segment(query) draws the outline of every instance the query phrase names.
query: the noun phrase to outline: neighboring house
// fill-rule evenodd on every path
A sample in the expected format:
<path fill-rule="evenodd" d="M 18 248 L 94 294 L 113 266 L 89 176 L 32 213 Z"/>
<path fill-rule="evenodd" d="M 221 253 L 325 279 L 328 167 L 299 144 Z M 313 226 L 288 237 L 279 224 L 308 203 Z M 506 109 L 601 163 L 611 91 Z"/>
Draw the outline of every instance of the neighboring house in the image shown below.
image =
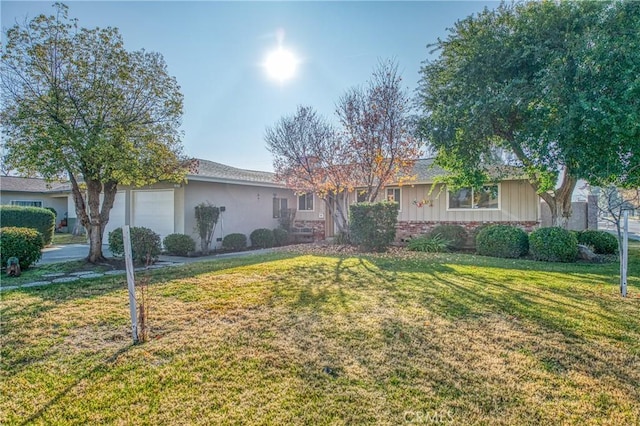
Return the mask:
<path fill-rule="evenodd" d="M 230 233 L 242 233 L 248 236 L 257 228 L 278 228 L 280 215 L 287 209 L 295 209 L 295 227 L 313 230 L 314 240 L 334 236 L 336 231 L 335 223 L 323 201 L 313 194 L 297 194 L 275 181 L 273 173 L 240 169 L 205 160 L 195 160 L 184 184 L 161 183 L 143 188 L 119 187 L 106 231 L 105 242 L 109 231 L 126 224 L 150 228 L 163 237 L 172 233 L 190 234 L 198 241 L 195 229 L 195 206 L 203 202 L 209 202 L 223 209 L 214 234 L 215 246 L 219 247 L 223 237 Z M 515 225 L 529 231 L 540 224 L 540 206 L 539 197 L 524 177 L 504 178 L 477 192 L 469 188 L 452 193 L 442 184 L 435 184 L 435 179 L 446 172 L 434 166 L 431 160 L 419 160 L 414 167 L 415 180 L 405 185 L 390 185 L 383 190 L 379 198 L 395 201 L 400 204 L 398 240 L 425 233 L 438 224 L 459 224 L 470 230 L 484 224 L 499 223 Z M 46 184 L 40 179 L 40 192 L 30 192 L 31 179 L 17 178 L 2 178 L 2 202 L 9 205 L 11 201 L 41 201 L 43 207 L 52 206 L 62 215 L 68 211 L 70 227 L 75 220 L 75 210 L 68 186 L 52 186 L 47 189 Z M 340 199 L 347 207 L 359 199 L 356 191 Z M 12 179 L 12 193 L 5 189 L 5 179 Z M 20 182 L 24 182 L 25 190 L 18 191 Z"/>
<path fill-rule="evenodd" d="M 0 204 L 5 205 L 11 205 L 41 207 L 50 207 L 55 209 L 57 213 L 56 224 L 60 223 L 65 217 L 65 215 L 68 211 L 68 204 L 67 200 L 70 189 L 69 183 L 54 182 L 48 183 L 43 179 L 37 178 L 28 178 L 9 176 L 2 176 L 0 179 Z"/>

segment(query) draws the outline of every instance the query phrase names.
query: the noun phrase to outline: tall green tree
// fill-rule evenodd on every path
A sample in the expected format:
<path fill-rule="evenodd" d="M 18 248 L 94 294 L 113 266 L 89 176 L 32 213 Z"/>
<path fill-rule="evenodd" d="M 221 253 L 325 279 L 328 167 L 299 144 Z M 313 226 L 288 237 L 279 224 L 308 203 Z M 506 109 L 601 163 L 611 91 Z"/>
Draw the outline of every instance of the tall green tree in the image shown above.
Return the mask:
<path fill-rule="evenodd" d="M 437 152 L 437 163 L 454 172 L 453 183 L 480 186 L 500 164 L 509 163 L 523 167 L 531 184 L 550 207 L 555 225 L 564 225 L 571 213 L 571 195 L 579 178 L 584 178 L 594 185 L 612 182 L 631 186 L 638 181 L 640 154 L 640 3 L 629 1 L 612 2 L 533 2 L 502 6 L 456 22 L 446 39 L 439 40 L 431 46 L 438 56 L 423 65 L 419 97 L 423 110 L 421 133 Z"/>
<path fill-rule="evenodd" d="M 158 53 L 125 50 L 119 31 L 114 28 L 79 29 L 76 20 L 69 18 L 67 5 L 55 4 L 55 16 L 41 15 L 22 25 L 16 25 L 7 30 L 1 68 L 3 103 L 1 113 L 4 136 L 5 163 L 26 174 L 38 174 L 48 179 L 66 178 L 70 180 L 77 216 L 81 224 L 87 229 L 90 242 L 88 261 L 95 262 L 103 260 L 102 245 L 103 236 L 119 185 L 141 186 L 161 180 L 180 180 L 184 176 L 179 127 L 182 114 L 183 97 L 175 78 L 169 75 L 163 57 Z"/>

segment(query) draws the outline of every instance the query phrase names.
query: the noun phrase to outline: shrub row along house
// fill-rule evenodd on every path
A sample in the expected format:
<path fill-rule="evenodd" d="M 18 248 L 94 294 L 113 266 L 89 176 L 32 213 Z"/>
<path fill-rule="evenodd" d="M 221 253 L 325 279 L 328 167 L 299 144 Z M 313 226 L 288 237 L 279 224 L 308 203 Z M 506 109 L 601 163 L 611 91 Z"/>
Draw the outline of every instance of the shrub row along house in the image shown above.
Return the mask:
<path fill-rule="evenodd" d="M 141 188 L 119 187 L 105 234 L 125 224 L 150 228 L 163 237 L 175 233 L 192 235 L 196 240 L 194 208 L 205 200 L 221 208 L 221 214 L 213 239 L 215 246 L 219 247 L 223 237 L 230 233 L 241 233 L 247 235 L 256 228 L 278 228 L 282 214 L 295 209 L 295 228 L 312 230 L 313 239 L 323 239 L 334 236 L 336 229 L 334 221 L 322 200 L 312 194 L 299 195 L 274 180 L 274 173 L 241 169 L 206 160 L 195 160 L 184 184 L 163 183 Z M 419 160 L 414 169 L 416 179 L 407 184 L 387 186 L 380 198 L 400 203 L 397 240 L 425 233 L 438 224 L 459 224 L 470 230 L 488 222 L 514 225 L 529 231 L 539 225 L 541 215 L 539 198 L 524 177 L 514 176 L 506 177 L 480 190 L 464 188 L 454 193 L 435 181 L 446 172 L 433 165 L 431 160 Z M 40 179 L 12 177 L 2 177 L 0 181 L 1 204 L 24 205 L 55 208 L 58 215 L 56 223 L 66 225 L 70 232 L 75 224 L 75 210 L 68 185 L 63 183 L 47 183 Z M 358 192 L 354 191 L 338 199 L 347 205 L 358 201 Z"/>

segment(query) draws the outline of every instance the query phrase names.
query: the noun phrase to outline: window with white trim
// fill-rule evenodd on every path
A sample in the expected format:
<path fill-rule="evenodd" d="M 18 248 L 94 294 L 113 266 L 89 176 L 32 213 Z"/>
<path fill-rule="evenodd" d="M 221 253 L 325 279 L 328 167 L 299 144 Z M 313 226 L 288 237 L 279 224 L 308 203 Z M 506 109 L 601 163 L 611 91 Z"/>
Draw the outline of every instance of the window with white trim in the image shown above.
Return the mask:
<path fill-rule="evenodd" d="M 298 196 L 298 211 L 313 211 L 313 193 L 306 193 Z"/>
<path fill-rule="evenodd" d="M 399 204 L 401 204 L 401 189 L 397 187 L 395 188 L 386 188 L 386 200 L 389 201 L 395 202 Z"/>
<path fill-rule="evenodd" d="M 495 210 L 499 209 L 499 193 L 500 189 L 499 185 L 495 184 L 493 185 L 485 185 L 479 189 L 469 188 L 471 187 L 461 188 L 456 191 L 448 191 L 448 209 L 453 210 L 480 209 L 491 209 Z"/>
<path fill-rule="evenodd" d="M 27 207 L 42 207 L 42 201 L 28 200 L 11 200 L 10 203 L 11 205 Z"/>

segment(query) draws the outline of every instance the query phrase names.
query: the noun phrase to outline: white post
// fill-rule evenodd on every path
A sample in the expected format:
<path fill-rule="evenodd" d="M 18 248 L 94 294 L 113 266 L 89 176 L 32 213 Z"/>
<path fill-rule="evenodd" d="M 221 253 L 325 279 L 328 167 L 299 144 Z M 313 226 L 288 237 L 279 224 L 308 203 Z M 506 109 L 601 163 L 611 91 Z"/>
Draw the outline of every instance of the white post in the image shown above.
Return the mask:
<path fill-rule="evenodd" d="M 625 209 L 623 212 L 623 235 L 622 248 L 621 271 L 621 293 L 622 297 L 627 297 L 627 279 L 628 257 L 628 224 L 629 210 Z"/>
<path fill-rule="evenodd" d="M 123 238 L 125 257 L 125 262 L 127 278 L 129 296 L 131 323 L 132 321 L 132 335 L 134 344 L 138 342 L 137 329 L 137 322 L 135 292 L 135 286 L 134 273 L 130 235 L 130 228 L 128 224 L 123 227 Z"/>

